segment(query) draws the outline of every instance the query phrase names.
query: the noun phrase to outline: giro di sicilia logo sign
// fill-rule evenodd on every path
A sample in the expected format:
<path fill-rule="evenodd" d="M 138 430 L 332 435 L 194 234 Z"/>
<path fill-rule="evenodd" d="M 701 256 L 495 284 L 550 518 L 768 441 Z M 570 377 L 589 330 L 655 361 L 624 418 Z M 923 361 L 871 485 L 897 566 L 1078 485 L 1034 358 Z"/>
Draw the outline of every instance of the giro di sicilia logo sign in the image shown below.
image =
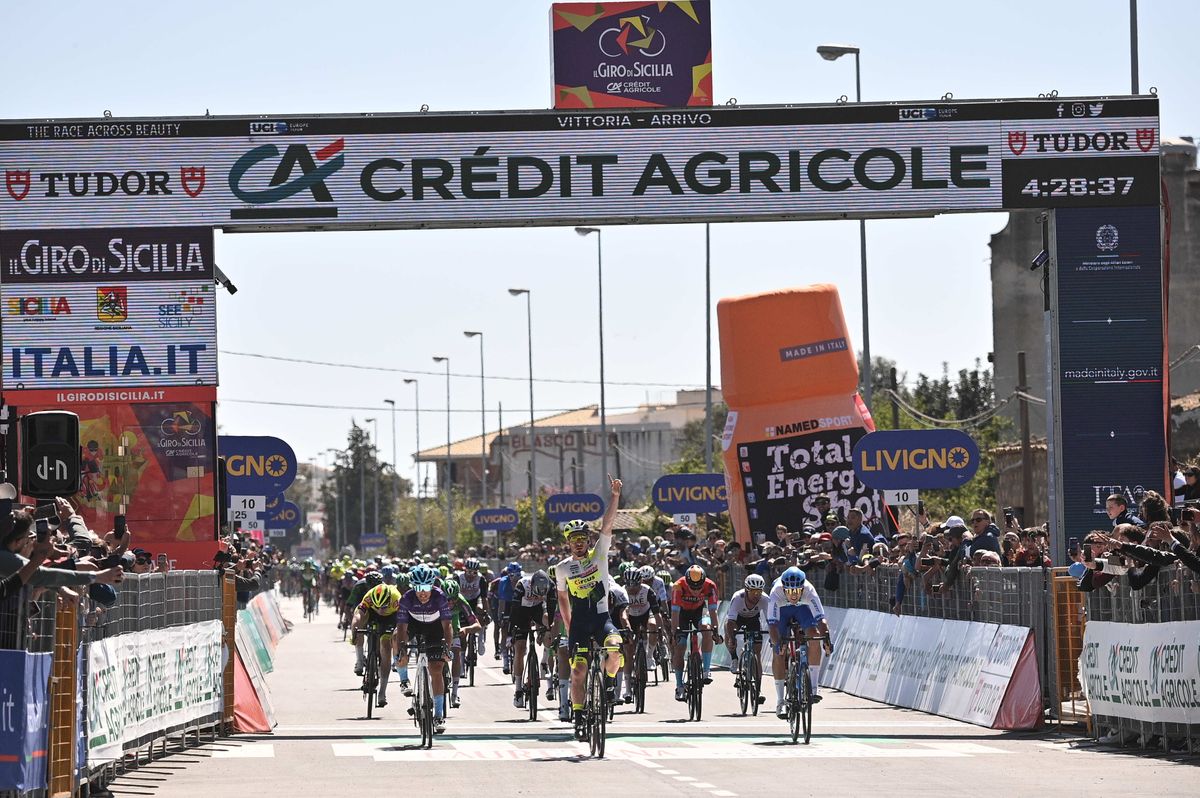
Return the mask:
<path fill-rule="evenodd" d="M 971 480 L 979 467 L 979 450 L 974 441 L 965 432 L 949 429 L 879 431 L 865 435 L 854 445 L 853 458 L 855 474 L 863 483 L 878 490 L 955 488 Z"/>
<path fill-rule="evenodd" d="M 683 2 L 557 3 L 552 6 L 551 15 L 554 80 L 554 108 L 583 108 L 712 106 L 711 10 L 708 0 Z"/>
<path fill-rule="evenodd" d="M 242 230 L 401 228 L 776 220 L 871 214 L 903 215 L 1029 208 L 1144 206 L 1159 203 L 1159 110 L 1157 97 L 1093 100 L 955 101 L 907 104 L 653 108 L 264 118 L 242 117 L 140 121 L 0 123 L 0 167 L 6 179 L 0 194 L 0 230 L 197 226 Z M 670 24 L 654 22 L 658 3 L 585 26 L 587 31 L 609 34 L 586 46 L 647 64 L 660 63 L 680 36 Z M 35 268 L 42 251 L 34 248 L 4 256 L 4 272 Z M 695 26 L 684 5 L 703 21 L 702 3 L 670 3 L 661 11 Z M 173 250 L 143 252 L 138 261 L 174 268 L 180 254 Z M 103 258 L 110 272 L 129 260 L 121 249 L 107 253 L 88 248 L 89 256 Z M 83 251 L 49 263 L 50 272 L 83 267 Z"/>

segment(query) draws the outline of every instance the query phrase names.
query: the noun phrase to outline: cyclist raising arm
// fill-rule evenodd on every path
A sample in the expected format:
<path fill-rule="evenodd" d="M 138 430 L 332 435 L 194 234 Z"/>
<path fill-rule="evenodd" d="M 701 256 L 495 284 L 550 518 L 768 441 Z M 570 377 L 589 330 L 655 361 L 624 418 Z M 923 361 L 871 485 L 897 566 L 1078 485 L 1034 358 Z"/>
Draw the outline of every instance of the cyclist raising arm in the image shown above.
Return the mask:
<path fill-rule="evenodd" d="M 767 615 L 773 649 L 773 673 L 777 695 L 777 716 L 786 720 L 787 714 L 784 697 L 787 668 L 786 659 L 782 652 L 781 640 L 789 634 L 793 625 L 803 629 L 806 636 L 825 635 L 824 647 L 826 652 L 831 654 L 833 649 L 822 603 L 813 585 L 807 580 L 805 572 L 795 565 L 785 570 L 773 586 L 769 596 Z M 817 693 L 821 659 L 821 645 L 812 640 L 809 645 L 809 670 L 812 686 L 812 702 L 817 703 L 822 699 Z"/>
<path fill-rule="evenodd" d="M 564 531 L 571 554 L 556 565 L 556 576 L 560 614 L 568 631 L 568 644 L 572 652 L 571 701 L 577 719 L 581 719 L 588 659 L 582 653 L 588 651 L 594 642 L 602 641 L 606 653 L 604 667 L 609 682 L 608 689 L 612 690 L 611 681 L 618 671 L 620 662 L 619 652 L 622 639 L 610 617 L 608 595 L 611 579 L 608 569 L 608 556 L 611 545 L 613 523 L 620 498 L 622 481 L 610 478 L 611 497 L 602 521 L 598 540 L 594 549 L 589 550 L 589 528 L 581 519 L 568 522 Z M 577 724 L 577 735 L 584 733 Z"/>

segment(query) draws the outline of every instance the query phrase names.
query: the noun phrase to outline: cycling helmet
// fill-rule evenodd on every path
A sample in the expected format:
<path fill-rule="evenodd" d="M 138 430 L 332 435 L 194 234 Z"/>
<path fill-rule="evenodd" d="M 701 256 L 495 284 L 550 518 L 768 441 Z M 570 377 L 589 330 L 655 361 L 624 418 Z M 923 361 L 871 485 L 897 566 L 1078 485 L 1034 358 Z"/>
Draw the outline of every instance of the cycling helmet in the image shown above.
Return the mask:
<path fill-rule="evenodd" d="M 478 559 L 474 558 L 469 558 L 464 562 L 465 570 L 470 571 L 480 571 L 480 563 Z"/>
<path fill-rule="evenodd" d="M 623 561 L 618 565 L 618 575 L 624 576 L 631 566 L 631 563 Z"/>
<path fill-rule="evenodd" d="M 451 561 L 449 555 L 445 554 L 440 554 L 437 559 L 437 564 L 440 566 L 448 566 Z"/>
<path fill-rule="evenodd" d="M 587 523 L 582 520 L 576 519 L 568 522 L 564 525 L 563 532 L 564 537 L 569 539 L 570 537 L 581 534 L 584 535 L 588 534 L 590 530 Z"/>
<path fill-rule="evenodd" d="M 456 559 L 453 563 L 453 569 L 459 571 L 463 570 L 464 566 L 464 561 L 461 559 Z"/>
<path fill-rule="evenodd" d="M 399 595 L 397 590 L 392 586 L 380 584 L 368 591 L 364 598 L 364 602 L 368 607 L 377 612 L 380 612 L 397 604 L 399 600 Z"/>
<path fill-rule="evenodd" d="M 543 597 L 548 593 L 550 584 L 549 576 L 543 571 L 539 570 L 530 577 L 530 591 L 533 597 Z"/>
<path fill-rule="evenodd" d="M 444 581 L 443 589 L 446 594 L 448 600 L 452 602 L 457 598 L 460 592 L 460 585 L 456 579 L 451 578 Z"/>
<path fill-rule="evenodd" d="M 445 578 L 450 575 L 450 568 L 445 565 L 440 565 L 437 570 L 440 577 Z"/>
<path fill-rule="evenodd" d="M 626 585 L 633 586 L 644 580 L 644 576 L 641 568 L 635 566 L 625 569 L 623 575 L 623 580 Z"/>
<path fill-rule="evenodd" d="M 654 574 L 658 577 L 666 584 L 667 584 L 673 581 L 670 572 L 664 569 L 659 571 Z"/>
<path fill-rule="evenodd" d="M 383 567 L 380 571 L 383 582 L 390 585 L 395 583 L 398 570 L 395 566 L 390 564 Z"/>
<path fill-rule="evenodd" d="M 755 574 L 749 574 L 744 581 L 744 586 L 746 590 L 756 590 L 760 591 L 765 590 L 766 586 L 765 580 L 761 575 Z"/>
<path fill-rule="evenodd" d="M 423 564 L 419 564 L 410 569 L 409 578 L 411 584 L 414 590 L 427 590 L 431 589 L 437 579 L 437 574 L 430 566 Z"/>
<path fill-rule="evenodd" d="M 377 586 L 383 583 L 383 574 L 378 571 L 373 570 L 367 572 L 364 578 L 369 586 Z"/>
<path fill-rule="evenodd" d="M 510 575 L 515 574 L 521 573 L 522 569 L 520 565 L 516 562 L 509 562 L 505 567 L 505 573 Z"/>
<path fill-rule="evenodd" d="M 653 566 L 647 565 L 640 568 L 640 576 L 641 580 L 648 583 L 652 581 L 656 575 Z"/>
<path fill-rule="evenodd" d="M 693 564 L 686 570 L 686 578 L 689 583 L 694 584 L 698 584 L 704 581 L 705 577 L 705 573 L 704 568 L 697 564 Z"/>
<path fill-rule="evenodd" d="M 548 575 L 551 580 L 554 580 L 556 577 L 556 564 L 551 564 L 548 568 Z"/>
<path fill-rule="evenodd" d="M 785 570 L 780 578 L 782 586 L 786 589 L 793 589 L 802 588 L 806 581 L 806 573 L 797 567 L 793 566 Z"/>

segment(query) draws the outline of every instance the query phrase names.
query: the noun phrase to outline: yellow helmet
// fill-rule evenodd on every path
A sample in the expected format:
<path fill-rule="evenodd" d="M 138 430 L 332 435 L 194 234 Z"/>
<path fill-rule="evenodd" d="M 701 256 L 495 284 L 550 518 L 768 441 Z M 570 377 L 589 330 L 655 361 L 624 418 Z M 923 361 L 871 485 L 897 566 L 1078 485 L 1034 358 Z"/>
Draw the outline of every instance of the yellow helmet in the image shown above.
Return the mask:
<path fill-rule="evenodd" d="M 397 587 L 390 585 L 380 584 L 370 589 L 364 597 L 364 602 L 368 607 L 377 612 L 394 611 L 398 605 L 401 597 Z"/>

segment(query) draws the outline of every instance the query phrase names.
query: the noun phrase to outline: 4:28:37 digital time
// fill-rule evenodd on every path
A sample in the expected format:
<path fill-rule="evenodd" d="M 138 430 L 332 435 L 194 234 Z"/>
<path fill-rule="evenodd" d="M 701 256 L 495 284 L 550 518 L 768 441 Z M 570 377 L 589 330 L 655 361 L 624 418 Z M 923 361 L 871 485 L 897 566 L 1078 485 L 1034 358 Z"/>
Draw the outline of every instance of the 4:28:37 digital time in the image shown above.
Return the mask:
<path fill-rule="evenodd" d="M 1066 177 L 1043 179 L 1031 179 L 1021 190 L 1021 194 L 1036 197 L 1101 196 L 1124 196 L 1129 194 L 1135 183 L 1135 178 L 1131 176 L 1090 178 L 1084 177 Z"/>

